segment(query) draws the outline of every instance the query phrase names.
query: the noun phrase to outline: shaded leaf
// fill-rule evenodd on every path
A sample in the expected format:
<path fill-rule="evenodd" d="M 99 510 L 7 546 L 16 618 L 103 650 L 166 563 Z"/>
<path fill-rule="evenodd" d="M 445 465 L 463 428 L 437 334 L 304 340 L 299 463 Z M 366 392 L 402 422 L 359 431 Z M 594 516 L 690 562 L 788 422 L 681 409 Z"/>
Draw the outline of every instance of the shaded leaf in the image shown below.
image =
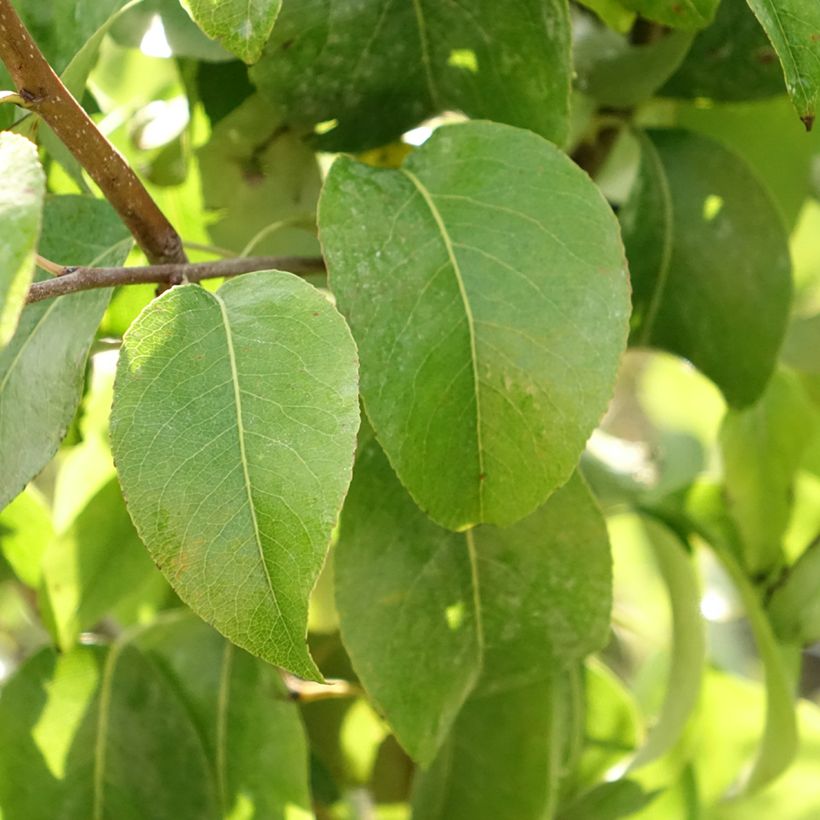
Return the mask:
<path fill-rule="evenodd" d="M 0 699 L 0 741 L 5 749 L 14 748 L 15 754 L 0 757 L 0 806 L 4 816 L 41 820 L 53 820 L 56 806 L 64 820 L 121 820 L 141 817 L 147 805 L 154 816 L 195 820 L 216 820 L 219 816 L 213 782 L 201 741 L 174 689 L 140 653 L 127 644 L 112 648 L 80 647 L 62 656 L 46 648 L 25 663 L 4 687 Z"/>
<path fill-rule="evenodd" d="M 344 321 L 317 290 L 288 273 L 266 271 L 230 280 L 215 295 L 195 285 L 174 288 L 146 308 L 126 335 L 118 366 L 111 426 L 113 452 L 127 504 L 140 536 L 176 592 L 201 616 L 242 647 L 303 677 L 321 677 L 305 646 L 308 597 L 322 566 L 332 529 L 348 485 L 358 419 L 356 351 Z"/>
<path fill-rule="evenodd" d="M 333 163 L 320 204 L 320 230 L 333 290 L 356 338 L 362 359 L 362 395 L 370 421 L 395 470 L 418 504 L 436 521 L 455 530 L 480 522 L 510 524 L 531 512 L 571 475 L 587 438 L 607 405 L 624 341 L 628 311 L 628 284 L 616 221 L 597 189 L 559 150 L 533 134 L 493 123 L 469 123 L 442 128 L 398 170 L 370 168 L 343 157 Z"/>
<path fill-rule="evenodd" d="M 290 702 L 278 670 L 240 650 L 192 615 L 180 611 L 162 618 L 135 637 L 135 645 L 160 667 L 186 706 L 199 732 L 214 773 L 215 787 L 220 799 L 222 818 L 244 811 L 255 817 L 277 820 L 305 820 L 309 817 L 308 758 L 304 731 L 295 705 Z"/>
<path fill-rule="evenodd" d="M 723 0 L 719 4 L 714 22 L 697 34 L 682 64 L 661 90 L 662 95 L 689 99 L 706 98 L 723 101 L 741 101 L 781 94 L 785 91 L 782 73 L 778 64 L 776 54 L 745 0 Z"/>
<path fill-rule="evenodd" d="M 26 306 L 21 315 L 17 332 L 0 355 L 0 464 L 0 509 L 19 493 L 28 481 L 35 477 L 55 453 L 74 415 L 80 399 L 88 351 L 110 296 L 109 289 L 82 292 Z M 39 248 L 45 257 L 70 265 L 119 265 L 125 260 L 132 241 L 109 204 L 90 198 L 68 196 L 49 199 L 44 210 L 43 235 Z M 48 387 L 48 401 L 43 400 L 43 387 Z"/>
<path fill-rule="evenodd" d="M 263 57 L 250 73 L 253 81 L 264 95 L 281 110 L 285 123 L 303 129 L 316 129 L 318 145 L 327 150 L 360 150 L 388 143 L 419 122 L 442 111 L 456 109 L 473 116 L 526 127 L 560 144 L 567 136 L 570 76 L 570 31 L 566 0 L 516 0 L 506 5 L 502 15 L 495 0 L 475 0 L 467 6 L 430 0 L 397 3 L 392 0 L 365 0 L 352 6 L 345 0 L 287 1 Z"/>
<path fill-rule="evenodd" d="M 537 820 L 551 816 L 559 773 L 562 724 L 556 705 L 560 703 L 553 683 L 543 682 L 471 699 L 462 710 L 446 744 L 429 770 L 417 773 L 413 797 L 413 817 L 419 820 L 491 820 L 508 816 L 517 820 Z"/>
<path fill-rule="evenodd" d="M 784 581 L 776 587 L 768 604 L 768 614 L 776 634 L 781 641 L 803 646 L 812 644 L 820 640 L 820 568 L 820 540 L 815 540 L 803 553 L 794 565 L 790 567 Z"/>
<path fill-rule="evenodd" d="M 26 138 L 10 133 L 0 133 L 0 177 L 4 181 L 0 193 L 0 350 L 14 334 L 35 269 L 35 253 L 40 232 L 45 186 L 45 176 L 39 161 L 36 147 Z"/>
<path fill-rule="evenodd" d="M 608 631 L 611 573 L 607 536 L 603 522 L 583 482 L 576 476 L 535 513 L 510 529 L 483 527 L 459 535 L 437 527 L 417 509 L 396 478 L 373 439 L 361 451 L 343 517 L 335 558 L 337 601 L 343 638 L 359 678 L 392 725 L 398 738 L 412 756 L 426 764 L 433 758 L 466 698 L 473 691 L 486 695 L 549 680 L 555 666 L 575 661 L 604 644 Z"/>
<path fill-rule="evenodd" d="M 671 27 L 692 30 L 700 29 L 710 24 L 715 15 L 720 0 L 619 0 L 624 6 L 645 18 Z"/>
<path fill-rule="evenodd" d="M 261 55 L 264 46 L 270 35 L 282 4 L 282 0 L 182 0 L 182 4 L 205 33 L 210 37 L 217 40 L 229 50 L 248 63 L 256 62 Z"/>
<path fill-rule="evenodd" d="M 807 129 L 811 129 L 816 113 L 817 102 L 820 95 L 820 4 L 803 0 L 748 0 L 749 5 L 766 32 L 780 59 L 786 83 L 786 88 L 800 117 Z"/>
<path fill-rule="evenodd" d="M 787 239 L 780 217 L 769 196 L 743 162 L 717 143 L 689 132 L 674 130 L 653 131 L 641 137 L 642 157 L 638 178 L 621 218 L 633 284 L 633 342 L 659 347 L 687 358 L 719 386 L 731 405 L 746 406 L 760 395 L 773 370 L 785 330 L 791 296 L 790 266 Z"/>
<path fill-rule="evenodd" d="M 649 792 L 636 782 L 628 779 L 621 779 L 601 784 L 587 792 L 557 815 L 559 820 L 615 820 L 619 818 L 631 816 L 650 804 L 658 792 Z"/>

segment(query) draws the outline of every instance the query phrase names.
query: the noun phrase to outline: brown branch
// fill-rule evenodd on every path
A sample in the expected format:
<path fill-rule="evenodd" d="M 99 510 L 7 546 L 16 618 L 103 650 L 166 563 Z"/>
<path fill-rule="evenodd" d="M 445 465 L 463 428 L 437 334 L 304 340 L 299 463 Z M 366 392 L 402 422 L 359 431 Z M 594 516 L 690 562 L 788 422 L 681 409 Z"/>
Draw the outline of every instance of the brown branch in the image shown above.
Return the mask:
<path fill-rule="evenodd" d="M 50 279 L 34 283 L 29 290 L 26 302 L 30 303 L 81 291 L 131 284 L 152 284 L 169 285 L 184 282 L 198 282 L 206 279 L 235 276 L 260 270 L 281 269 L 300 275 L 323 272 L 326 268 L 322 257 L 247 257 L 195 263 L 154 265 L 150 266 L 99 268 L 88 267 L 62 268 L 63 273 Z"/>
<path fill-rule="evenodd" d="M 125 160 L 106 139 L 49 65 L 14 9 L 10 0 L 0 0 L 0 58 L 8 70 L 26 107 L 40 116 L 50 127 L 94 180 L 107 199 L 116 210 L 150 261 L 155 264 L 184 263 L 187 259 L 179 236 Z"/>

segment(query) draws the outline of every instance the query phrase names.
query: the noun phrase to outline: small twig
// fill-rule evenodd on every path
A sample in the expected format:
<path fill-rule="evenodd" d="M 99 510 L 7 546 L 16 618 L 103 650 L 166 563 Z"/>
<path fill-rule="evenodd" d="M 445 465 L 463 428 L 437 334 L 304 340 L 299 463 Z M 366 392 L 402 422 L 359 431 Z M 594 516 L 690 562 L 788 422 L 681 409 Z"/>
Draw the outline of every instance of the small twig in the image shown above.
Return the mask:
<path fill-rule="evenodd" d="M 23 105 L 38 115 L 46 122 L 97 184 L 107 199 L 116 210 L 150 261 L 155 264 L 182 263 L 187 261 L 179 236 L 128 164 L 106 139 L 53 70 L 21 21 L 10 0 L 0 0 L 0 57 L 17 87 L 17 92 Z"/>
<path fill-rule="evenodd" d="M 73 268 L 54 266 L 59 270 L 52 279 L 35 283 L 30 287 L 27 299 L 29 303 L 77 292 L 121 285 L 142 284 L 172 285 L 184 282 L 197 282 L 207 279 L 235 276 L 260 270 L 279 269 L 301 275 L 324 272 L 325 268 L 324 260 L 320 257 L 255 257 L 227 259 L 195 263 L 155 265 L 150 266 L 101 268 L 83 267 Z"/>
<path fill-rule="evenodd" d="M 38 267 L 54 276 L 62 276 L 71 272 L 71 269 L 54 262 L 44 257 L 39 254 L 35 254 L 35 262 Z"/>

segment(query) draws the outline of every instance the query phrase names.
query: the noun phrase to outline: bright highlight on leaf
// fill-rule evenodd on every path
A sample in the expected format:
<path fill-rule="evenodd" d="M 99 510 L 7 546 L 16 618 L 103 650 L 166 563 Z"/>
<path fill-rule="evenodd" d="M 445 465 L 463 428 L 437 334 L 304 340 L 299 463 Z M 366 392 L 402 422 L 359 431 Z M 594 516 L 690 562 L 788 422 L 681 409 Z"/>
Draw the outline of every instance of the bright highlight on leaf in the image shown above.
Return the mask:
<path fill-rule="evenodd" d="M 41 217 L 45 192 L 45 177 L 38 158 L 36 146 L 26 138 L 11 133 L 0 133 L 0 227 L 0 350 L 8 343 L 14 333 L 35 268 L 34 258 L 41 227 Z"/>
<path fill-rule="evenodd" d="M 588 177 L 554 146 L 531 133 L 497 124 L 475 122 L 441 128 L 397 170 L 372 168 L 343 157 L 334 162 L 320 202 L 320 229 L 332 288 L 357 340 L 362 361 L 362 395 L 369 419 L 395 470 L 418 504 L 438 523 L 456 530 L 482 522 L 509 525 L 531 512 L 571 475 L 586 440 L 608 404 L 627 329 L 629 288 L 618 228 L 612 212 Z"/>
<path fill-rule="evenodd" d="M 258 60 L 274 26 L 282 4 L 282 0 L 182 0 L 183 5 L 189 12 L 196 22 L 208 36 L 217 40 L 226 48 L 247 63 L 253 63 Z"/>
<path fill-rule="evenodd" d="M 331 533 L 349 482 L 358 421 L 356 350 L 344 321 L 321 293 L 291 274 L 274 271 L 248 275 L 225 283 L 215 295 L 194 284 L 173 289 L 151 304 L 126 334 L 119 363 L 111 421 L 113 453 L 129 511 L 152 556 L 180 597 L 199 615 L 248 651 L 304 677 L 322 678 L 306 649 L 307 599 L 324 560 Z"/>

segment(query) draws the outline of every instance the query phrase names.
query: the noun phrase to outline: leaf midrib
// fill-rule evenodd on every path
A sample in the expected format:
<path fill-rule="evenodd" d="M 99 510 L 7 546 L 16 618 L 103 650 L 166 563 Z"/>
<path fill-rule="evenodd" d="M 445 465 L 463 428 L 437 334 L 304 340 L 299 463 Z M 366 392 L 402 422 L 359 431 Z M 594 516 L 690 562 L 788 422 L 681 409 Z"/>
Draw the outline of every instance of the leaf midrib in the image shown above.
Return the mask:
<path fill-rule="evenodd" d="M 400 170 L 412 183 L 424 200 L 436 223 L 450 261 L 458 286 L 465 312 L 468 326 L 476 408 L 476 435 L 478 466 L 478 486 L 479 520 L 484 521 L 484 494 L 485 474 L 483 452 L 480 389 L 475 322 L 460 266 L 454 248 L 453 243 L 440 212 L 434 201 L 431 193 L 416 175 L 403 166 Z"/>
<path fill-rule="evenodd" d="M 265 558 L 252 490 L 245 440 L 245 433 L 242 410 L 241 392 L 231 325 L 225 303 L 219 296 L 212 294 L 219 307 L 221 317 L 225 332 L 227 350 L 231 373 L 231 381 L 233 389 L 240 457 L 247 500 L 255 538 L 260 560 L 271 598 L 284 631 L 295 650 L 295 644 L 288 625 L 281 611 L 267 564 Z"/>

